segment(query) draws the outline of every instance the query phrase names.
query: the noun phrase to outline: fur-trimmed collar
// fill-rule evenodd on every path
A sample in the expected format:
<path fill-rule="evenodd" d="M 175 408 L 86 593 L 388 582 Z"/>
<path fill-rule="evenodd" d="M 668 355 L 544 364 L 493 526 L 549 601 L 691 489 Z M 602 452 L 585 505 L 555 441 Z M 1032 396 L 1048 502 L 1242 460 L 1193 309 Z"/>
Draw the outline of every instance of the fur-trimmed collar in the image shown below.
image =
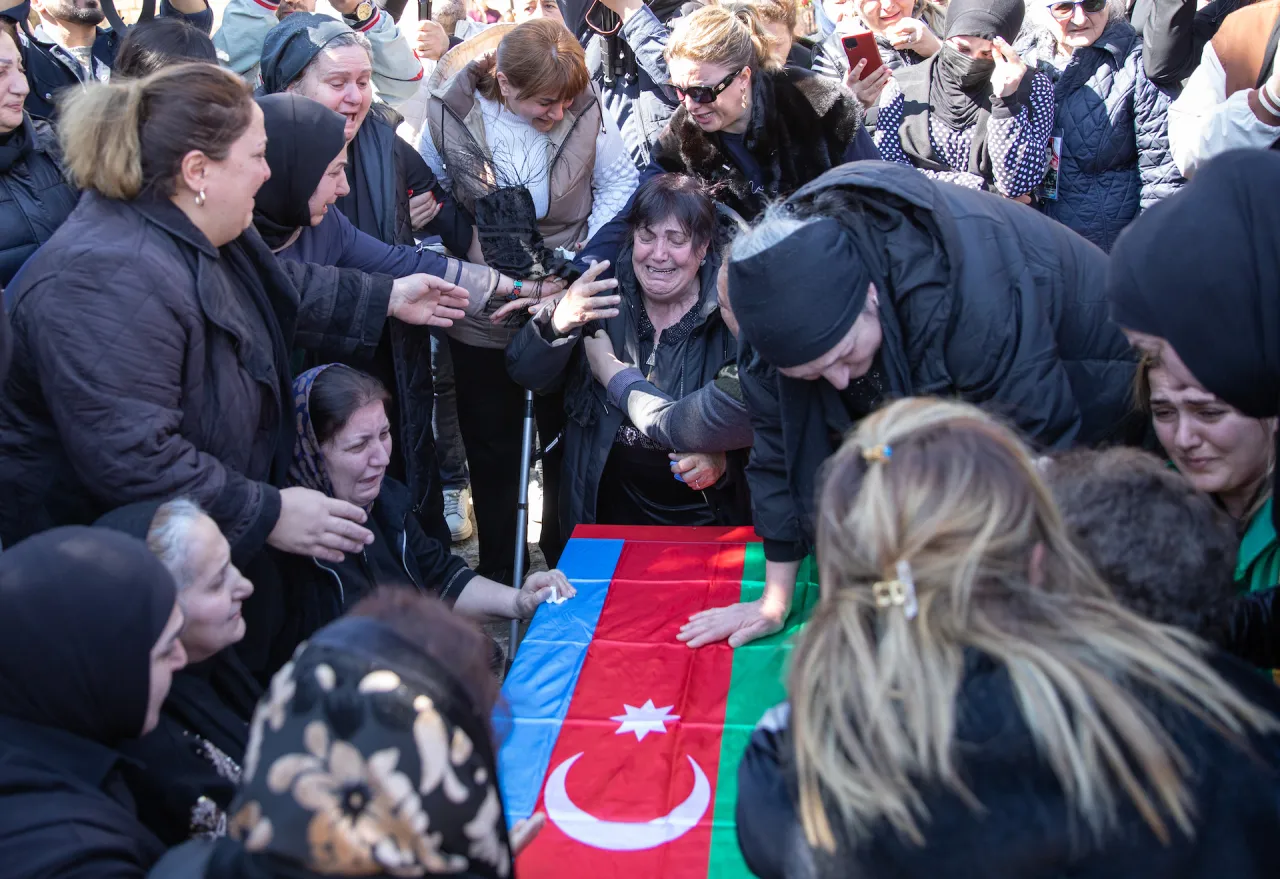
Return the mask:
<path fill-rule="evenodd" d="M 855 99 L 836 82 L 807 71 L 789 68 L 758 76 L 753 84 L 751 118 L 743 143 L 760 165 L 764 181 L 763 190 L 756 189 L 723 149 L 719 134 L 703 133 L 683 106 L 677 109 L 658 141 L 653 158 L 664 170 L 688 173 L 710 184 L 713 197 L 749 220 L 758 215 L 769 201 L 786 196 L 841 162 L 862 121 L 862 108 Z"/>

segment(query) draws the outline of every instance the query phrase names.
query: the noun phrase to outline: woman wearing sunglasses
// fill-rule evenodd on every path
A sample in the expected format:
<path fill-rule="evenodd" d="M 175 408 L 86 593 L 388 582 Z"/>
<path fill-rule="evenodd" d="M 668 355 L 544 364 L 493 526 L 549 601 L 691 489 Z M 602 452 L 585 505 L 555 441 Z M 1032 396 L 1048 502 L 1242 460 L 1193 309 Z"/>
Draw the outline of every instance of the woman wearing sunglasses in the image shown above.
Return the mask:
<path fill-rule="evenodd" d="M 666 50 L 672 88 L 681 103 L 654 147 L 654 162 L 661 170 L 692 175 L 710 185 L 713 197 L 750 221 L 769 201 L 787 196 L 833 167 L 848 161 L 881 158 L 863 125 L 861 107 L 838 83 L 805 70 L 781 68 L 771 59 L 769 35 L 749 7 L 733 12 L 711 5 L 677 21 Z"/>
<path fill-rule="evenodd" d="M 942 49 L 921 64 L 896 71 L 880 96 L 875 138 L 884 159 L 914 166 L 936 179 L 978 189 L 990 190 L 1029 203 L 1032 191 L 1042 182 L 1049 165 L 1048 148 L 1053 122 L 1053 88 L 1049 78 L 1029 70 L 1012 47 L 1026 14 L 1023 0 L 955 0 L 949 5 Z"/>
<path fill-rule="evenodd" d="M 1184 182 L 1169 151 L 1167 116 L 1172 95 L 1149 80 L 1144 67 L 1142 41 L 1121 11 L 1104 0 L 1060 0 L 1045 6 L 1018 46 L 1023 59 L 1054 82 L 1056 177 L 1051 173 L 1040 190 L 1042 210 L 1108 251 L 1121 230 L 1147 207 L 1179 188 Z"/>

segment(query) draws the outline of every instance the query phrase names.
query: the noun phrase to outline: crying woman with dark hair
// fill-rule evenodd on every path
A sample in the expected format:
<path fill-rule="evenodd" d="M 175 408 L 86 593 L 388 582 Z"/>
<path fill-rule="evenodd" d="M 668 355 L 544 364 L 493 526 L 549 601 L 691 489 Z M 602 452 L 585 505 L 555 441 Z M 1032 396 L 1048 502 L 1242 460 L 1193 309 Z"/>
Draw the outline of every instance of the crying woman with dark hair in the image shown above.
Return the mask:
<path fill-rule="evenodd" d="M 633 525 L 728 525 L 749 523 L 743 466 L 753 434 L 737 383 L 735 328 L 721 295 L 720 224 L 716 208 L 697 179 L 675 173 L 652 177 L 638 190 L 628 217 L 629 231 L 617 261 L 616 280 L 595 281 L 604 263 L 595 264 L 556 304 L 545 306 L 517 335 L 507 350 L 509 372 L 521 384 L 542 393 L 563 389 L 568 417 L 564 435 L 564 466 L 559 507 L 561 530 L 568 535 L 578 523 Z"/>
<path fill-rule="evenodd" d="M 394 445 L 387 410 L 392 398 L 380 381 L 370 375 L 340 364 L 329 364 L 306 371 L 293 382 L 296 432 L 288 481 L 360 507 L 369 515 L 364 525 L 373 536 L 360 552 L 291 556 L 283 579 L 287 585 L 274 608 L 260 610 L 258 618 L 272 629 L 272 668 L 284 663 L 301 642 L 382 585 L 408 585 L 438 596 L 462 615 L 478 620 L 529 618 L 540 603 L 555 596 L 572 597 L 575 591 L 560 571 L 531 573 L 518 591 L 476 574 L 449 547 L 424 532 L 413 512 L 413 500 L 405 485 L 386 475 Z"/>

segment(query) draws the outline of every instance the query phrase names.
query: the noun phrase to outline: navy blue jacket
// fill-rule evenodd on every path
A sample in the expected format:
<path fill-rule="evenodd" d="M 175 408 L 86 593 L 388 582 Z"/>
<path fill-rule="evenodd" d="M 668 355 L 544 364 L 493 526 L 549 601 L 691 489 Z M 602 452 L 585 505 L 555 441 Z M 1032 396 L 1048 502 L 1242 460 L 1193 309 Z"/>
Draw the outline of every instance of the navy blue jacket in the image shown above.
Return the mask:
<path fill-rule="evenodd" d="M 1168 140 L 1167 110 L 1176 93 L 1160 87 L 1147 78 L 1143 63 L 1142 42 L 1128 21 L 1111 21 L 1094 45 L 1076 50 L 1061 72 L 1051 62 L 1054 38 L 1046 31 L 1035 32 L 1018 47 L 1021 55 L 1055 81 L 1055 135 L 1063 137 L 1058 199 L 1043 201 L 1043 211 L 1107 251 L 1123 228 L 1143 210 L 1176 190 L 1185 182 L 1171 156 Z"/>
<path fill-rule="evenodd" d="M 22 29 L 22 53 L 30 90 L 24 105 L 28 113 L 38 119 L 53 119 L 56 115 L 56 103 L 59 91 L 81 82 L 81 75 L 61 57 L 65 49 L 39 39 L 28 31 L 24 25 Z M 112 68 L 123 36 L 111 28 L 99 28 L 91 53 L 95 61 Z M 212 10 L 207 6 L 202 11 L 188 15 L 176 11 L 167 0 L 161 0 L 159 15 L 181 15 L 206 34 L 211 32 L 214 21 Z"/>

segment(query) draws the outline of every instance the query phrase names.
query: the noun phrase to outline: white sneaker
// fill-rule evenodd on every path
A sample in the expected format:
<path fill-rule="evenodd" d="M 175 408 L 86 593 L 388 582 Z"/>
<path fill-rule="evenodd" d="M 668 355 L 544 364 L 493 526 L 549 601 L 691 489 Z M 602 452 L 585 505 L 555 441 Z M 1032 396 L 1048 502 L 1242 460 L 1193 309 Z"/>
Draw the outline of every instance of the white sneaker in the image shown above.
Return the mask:
<path fill-rule="evenodd" d="M 469 488 L 449 490 L 443 491 L 444 507 L 444 512 L 447 524 L 450 529 L 452 541 L 456 543 L 464 541 L 471 537 L 474 530 L 470 519 L 471 505 L 471 497 Z"/>

